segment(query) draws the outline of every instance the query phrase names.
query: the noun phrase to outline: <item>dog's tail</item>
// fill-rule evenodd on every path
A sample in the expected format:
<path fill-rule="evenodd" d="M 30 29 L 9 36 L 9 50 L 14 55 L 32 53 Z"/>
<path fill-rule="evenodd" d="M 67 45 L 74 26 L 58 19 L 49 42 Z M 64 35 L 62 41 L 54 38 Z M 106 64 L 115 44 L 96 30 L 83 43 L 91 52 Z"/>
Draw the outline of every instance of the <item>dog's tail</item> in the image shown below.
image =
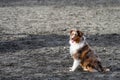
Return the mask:
<path fill-rule="evenodd" d="M 97 62 L 94 68 L 100 72 L 107 72 L 111 70 L 109 68 L 103 67 L 100 61 L 97 61 Z"/>

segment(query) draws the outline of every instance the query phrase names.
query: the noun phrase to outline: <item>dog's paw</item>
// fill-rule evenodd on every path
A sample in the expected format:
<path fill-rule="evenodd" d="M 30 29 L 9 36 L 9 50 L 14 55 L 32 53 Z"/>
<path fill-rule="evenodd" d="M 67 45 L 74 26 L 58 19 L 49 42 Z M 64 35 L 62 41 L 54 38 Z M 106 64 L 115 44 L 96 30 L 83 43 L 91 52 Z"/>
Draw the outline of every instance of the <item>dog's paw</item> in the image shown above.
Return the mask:
<path fill-rule="evenodd" d="M 69 71 L 72 72 L 74 71 L 71 66 L 70 68 L 69 66 Z"/>
<path fill-rule="evenodd" d="M 73 72 L 75 71 L 71 69 L 68 71 Z"/>
<path fill-rule="evenodd" d="M 107 72 L 111 70 L 108 68 L 105 69 L 106 73 Z"/>
<path fill-rule="evenodd" d="M 72 67 L 69 67 L 69 71 L 72 71 Z"/>
<path fill-rule="evenodd" d="M 71 69 L 68 70 L 71 72 L 73 72 L 73 70 Z"/>

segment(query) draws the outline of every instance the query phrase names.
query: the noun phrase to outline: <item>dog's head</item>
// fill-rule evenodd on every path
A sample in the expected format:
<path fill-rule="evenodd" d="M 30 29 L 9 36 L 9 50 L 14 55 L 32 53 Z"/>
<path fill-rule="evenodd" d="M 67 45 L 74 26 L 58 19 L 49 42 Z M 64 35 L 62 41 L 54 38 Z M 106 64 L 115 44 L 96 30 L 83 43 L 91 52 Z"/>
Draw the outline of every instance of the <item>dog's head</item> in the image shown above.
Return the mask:
<path fill-rule="evenodd" d="M 74 29 L 70 31 L 70 41 L 71 39 L 73 43 L 74 42 L 78 43 L 82 40 L 83 36 L 83 33 L 80 31 L 76 29 Z"/>

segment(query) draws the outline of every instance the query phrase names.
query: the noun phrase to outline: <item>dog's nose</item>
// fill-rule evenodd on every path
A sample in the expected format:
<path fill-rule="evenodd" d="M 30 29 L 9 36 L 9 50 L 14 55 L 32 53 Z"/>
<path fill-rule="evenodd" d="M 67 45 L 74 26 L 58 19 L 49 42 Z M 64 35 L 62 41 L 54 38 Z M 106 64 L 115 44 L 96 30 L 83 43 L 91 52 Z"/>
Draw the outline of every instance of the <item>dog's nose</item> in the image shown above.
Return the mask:
<path fill-rule="evenodd" d="M 70 38 L 73 40 L 74 40 L 74 38 Z"/>

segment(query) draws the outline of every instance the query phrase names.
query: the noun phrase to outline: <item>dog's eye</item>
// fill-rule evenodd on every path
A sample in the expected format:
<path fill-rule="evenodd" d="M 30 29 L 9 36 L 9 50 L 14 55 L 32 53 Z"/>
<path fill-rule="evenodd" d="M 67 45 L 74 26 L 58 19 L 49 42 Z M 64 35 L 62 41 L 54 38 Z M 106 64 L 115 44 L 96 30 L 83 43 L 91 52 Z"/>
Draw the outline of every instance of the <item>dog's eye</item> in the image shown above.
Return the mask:
<path fill-rule="evenodd" d="M 78 34 L 75 34 L 76 37 Z"/>

